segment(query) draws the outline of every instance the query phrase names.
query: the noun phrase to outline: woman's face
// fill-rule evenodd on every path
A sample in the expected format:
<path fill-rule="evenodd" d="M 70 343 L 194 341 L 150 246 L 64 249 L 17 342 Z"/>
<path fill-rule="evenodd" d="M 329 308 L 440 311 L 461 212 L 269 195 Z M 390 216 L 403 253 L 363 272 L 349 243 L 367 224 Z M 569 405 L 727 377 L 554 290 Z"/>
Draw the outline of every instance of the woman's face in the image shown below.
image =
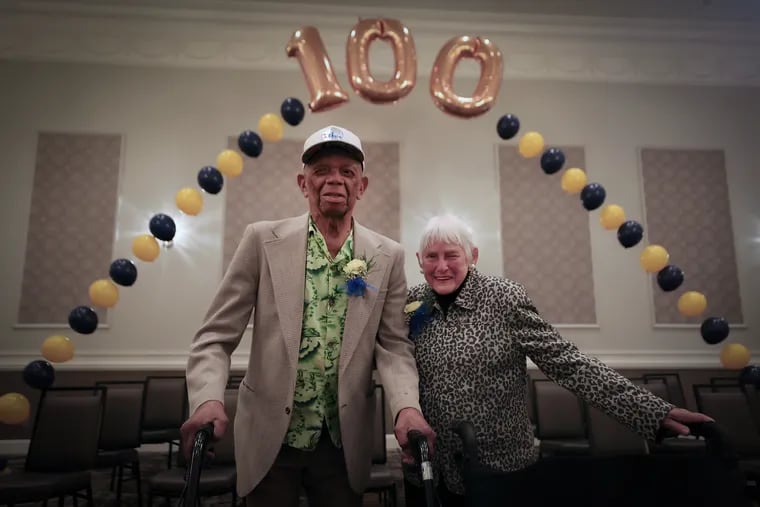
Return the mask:
<path fill-rule="evenodd" d="M 444 295 L 449 294 L 457 290 L 464 280 L 468 272 L 468 262 L 464 249 L 458 244 L 439 242 L 430 243 L 422 252 L 417 252 L 417 257 L 426 281 L 437 294 Z M 473 248 L 472 252 L 473 258 L 471 263 L 476 263 L 478 254 L 477 248 Z"/>

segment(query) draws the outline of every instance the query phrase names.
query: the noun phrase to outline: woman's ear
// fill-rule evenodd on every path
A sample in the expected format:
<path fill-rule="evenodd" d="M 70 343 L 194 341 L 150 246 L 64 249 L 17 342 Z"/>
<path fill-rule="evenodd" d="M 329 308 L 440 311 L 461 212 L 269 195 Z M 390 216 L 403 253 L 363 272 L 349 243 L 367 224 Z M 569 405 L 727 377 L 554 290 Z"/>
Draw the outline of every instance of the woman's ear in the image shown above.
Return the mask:
<path fill-rule="evenodd" d="M 473 247 L 472 250 L 472 259 L 471 263 L 473 266 L 477 264 L 478 258 L 478 249 L 477 247 Z"/>

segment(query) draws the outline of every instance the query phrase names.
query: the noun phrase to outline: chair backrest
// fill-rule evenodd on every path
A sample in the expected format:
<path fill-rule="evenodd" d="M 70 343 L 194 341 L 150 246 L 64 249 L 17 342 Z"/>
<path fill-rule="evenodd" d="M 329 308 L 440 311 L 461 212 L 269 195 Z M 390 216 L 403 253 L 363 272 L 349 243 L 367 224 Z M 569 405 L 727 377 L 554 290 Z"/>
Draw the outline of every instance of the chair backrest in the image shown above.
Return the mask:
<path fill-rule="evenodd" d="M 722 426 L 736 451 L 743 456 L 760 457 L 760 433 L 745 391 L 739 387 L 723 386 L 717 387 L 713 385 L 695 384 L 693 388 L 698 410 L 712 417 Z"/>
<path fill-rule="evenodd" d="M 105 450 L 112 450 L 136 448 L 140 446 L 140 435 L 142 424 L 143 407 L 146 385 L 145 381 L 106 381 L 102 382 L 96 382 L 96 386 L 104 386 L 107 390 L 99 448 Z"/>
<path fill-rule="evenodd" d="M 635 455 L 648 454 L 649 450 L 646 440 L 630 429 L 598 409 L 587 405 L 588 436 L 591 454 L 596 456 L 613 455 Z"/>
<path fill-rule="evenodd" d="M 663 399 L 665 399 L 676 406 L 681 407 L 685 407 L 686 405 L 682 382 L 679 374 L 674 372 L 664 372 L 660 373 L 654 373 L 641 375 L 645 384 L 651 383 L 658 380 L 664 380 L 667 387 L 668 397 Z"/>
<path fill-rule="evenodd" d="M 239 390 L 228 386 L 225 390 L 224 397 L 225 412 L 230 422 L 227 426 L 225 434 L 223 438 L 216 442 L 212 442 L 208 445 L 213 448 L 213 459 L 204 462 L 206 466 L 221 466 L 232 465 L 235 463 L 234 430 L 234 421 L 236 413 L 238 396 Z M 188 464 L 182 452 L 177 452 L 177 463 L 178 467 L 183 468 Z"/>
<path fill-rule="evenodd" d="M 180 428 L 186 418 L 187 406 L 187 393 L 186 378 L 182 376 L 147 376 L 146 381 L 146 387 L 144 399 L 142 430 Z"/>
<path fill-rule="evenodd" d="M 85 387 L 50 388 L 43 390 L 40 397 L 24 469 L 30 472 L 67 472 L 91 469 L 95 464 L 100 434 L 106 393 L 106 388 L 89 386 Z"/>
<path fill-rule="evenodd" d="M 385 417 L 385 402 L 383 385 L 375 384 L 373 391 L 374 401 L 374 421 L 371 435 L 372 441 L 372 464 L 385 464 L 387 461 L 386 446 Z"/>
<path fill-rule="evenodd" d="M 668 402 L 672 403 L 671 398 L 671 393 L 668 386 L 664 380 L 661 382 L 654 382 L 656 381 L 645 382 L 639 385 L 649 391 L 656 396 Z"/>
<path fill-rule="evenodd" d="M 570 391 L 548 379 L 533 379 L 537 439 L 577 438 L 587 438 L 587 430 L 584 418 L 582 400 Z"/>

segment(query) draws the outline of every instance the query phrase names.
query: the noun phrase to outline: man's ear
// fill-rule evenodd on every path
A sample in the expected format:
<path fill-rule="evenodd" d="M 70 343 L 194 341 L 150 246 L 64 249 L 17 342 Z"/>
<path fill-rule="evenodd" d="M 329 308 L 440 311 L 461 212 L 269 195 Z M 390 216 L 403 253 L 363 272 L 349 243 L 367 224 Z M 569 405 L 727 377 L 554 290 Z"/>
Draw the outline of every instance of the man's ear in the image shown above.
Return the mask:
<path fill-rule="evenodd" d="M 368 178 L 364 175 L 361 180 L 362 184 L 361 188 L 357 194 L 357 200 L 361 199 L 368 186 Z"/>
<path fill-rule="evenodd" d="M 300 172 L 297 176 L 297 183 L 304 197 L 308 197 L 305 180 L 305 175 L 301 173 Z"/>

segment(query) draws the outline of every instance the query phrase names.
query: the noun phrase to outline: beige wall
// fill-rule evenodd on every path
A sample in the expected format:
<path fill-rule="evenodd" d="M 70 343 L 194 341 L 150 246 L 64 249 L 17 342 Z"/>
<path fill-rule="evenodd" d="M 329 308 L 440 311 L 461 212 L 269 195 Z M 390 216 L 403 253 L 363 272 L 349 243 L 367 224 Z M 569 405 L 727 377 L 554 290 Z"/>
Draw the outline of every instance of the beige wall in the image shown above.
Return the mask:
<path fill-rule="evenodd" d="M 207 196 L 203 213 L 198 218 L 179 217 L 176 244 L 151 264 L 140 263 L 137 285 L 123 290 L 118 306 L 109 314 L 109 327 L 86 337 L 66 329 L 15 329 L 19 301 L 36 140 L 38 131 L 104 132 L 124 134 L 125 140 L 114 256 L 130 255 L 130 240 L 156 211 L 175 213 L 173 195 L 181 186 L 194 185 L 196 172 L 226 147 L 228 136 L 256 126 L 260 114 L 278 111 L 281 100 L 289 95 L 308 100 L 304 82 L 293 61 L 293 71 L 159 68 L 59 63 L 0 62 L 0 151 L 2 155 L 0 276 L 3 289 L 0 304 L 0 367 L 16 371 L 38 356 L 38 346 L 48 334 L 66 333 L 77 342 L 77 358 L 60 369 L 135 369 L 182 368 L 189 343 L 220 279 L 222 263 L 223 196 Z M 480 269 L 487 273 L 502 273 L 495 121 L 509 111 L 520 116 L 524 130 L 539 130 L 550 143 L 584 147 L 588 173 L 632 216 L 644 216 L 638 153 L 640 146 L 724 149 L 745 328 L 733 330 L 730 339 L 744 343 L 757 352 L 760 318 L 755 310 L 760 296 L 760 173 L 756 144 L 760 136 L 760 89 L 713 87 L 514 80 L 508 66 L 497 106 L 482 118 L 467 120 L 444 115 L 429 100 L 427 78 L 421 76 L 413 93 L 394 106 L 373 106 L 352 94 L 350 103 L 332 112 L 308 114 L 302 126 L 286 128 L 286 138 L 300 140 L 314 129 L 330 122 L 348 126 L 370 141 L 400 143 L 401 237 L 407 252 L 407 273 L 412 284 L 421 280 L 414 258 L 417 238 L 427 216 L 445 210 L 461 214 L 474 223 L 480 247 Z M 695 327 L 663 329 L 653 327 L 649 278 L 638 266 L 638 249 L 625 250 L 589 215 L 597 326 L 561 329 L 564 335 L 611 364 L 622 367 L 661 366 L 718 366 L 718 348 L 704 345 Z M 235 356 L 236 365 L 244 365 L 247 336 Z M 369 167 L 370 191 L 382 185 Z M 296 160 L 279 170 L 295 173 L 299 168 Z M 283 199 L 300 199 L 294 178 L 292 192 Z M 473 84 L 460 79 L 464 91 Z M 542 212 L 525 208 L 525 214 Z"/>

